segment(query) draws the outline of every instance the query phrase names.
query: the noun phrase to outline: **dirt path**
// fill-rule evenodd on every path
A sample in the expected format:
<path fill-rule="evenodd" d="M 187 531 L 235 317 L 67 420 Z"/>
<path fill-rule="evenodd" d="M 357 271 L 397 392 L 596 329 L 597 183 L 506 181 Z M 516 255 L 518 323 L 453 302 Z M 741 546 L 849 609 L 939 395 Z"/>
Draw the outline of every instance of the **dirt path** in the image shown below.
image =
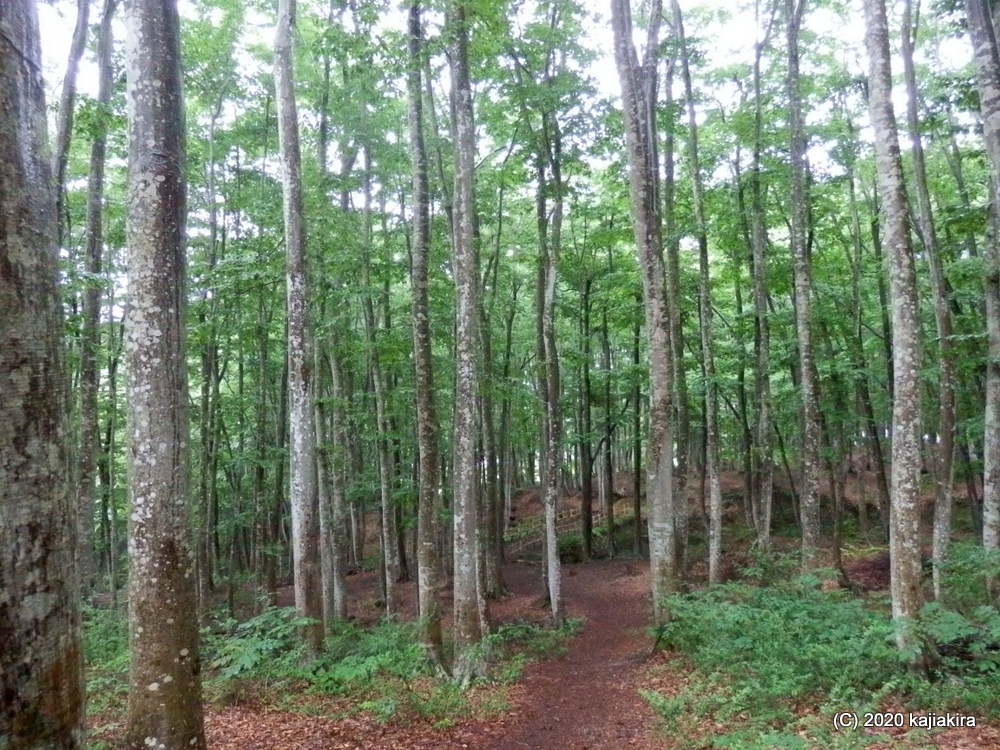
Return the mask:
<path fill-rule="evenodd" d="M 530 664 L 510 692 L 510 708 L 501 715 L 439 727 L 426 724 L 380 724 L 359 716 L 336 720 L 322 707 L 312 715 L 250 705 L 238 705 L 210 711 L 206 717 L 207 740 L 210 750 L 418 750 L 610 750 L 614 748 L 661 750 L 668 744 L 651 729 L 656 723 L 652 710 L 636 691 L 650 643 L 644 629 L 648 621 L 648 562 L 616 561 L 563 566 L 563 591 L 568 615 L 584 617 L 583 630 L 571 641 L 567 654 Z M 542 589 L 539 567 L 517 563 L 504 569 L 510 595 L 492 606 L 492 615 L 499 622 L 521 619 L 542 620 L 546 612 L 539 605 Z"/>
<path fill-rule="evenodd" d="M 652 710 L 636 689 L 650 642 L 645 630 L 648 623 L 648 562 L 616 561 L 564 566 L 563 589 L 568 615 L 584 617 L 583 629 L 572 642 L 566 656 L 531 664 L 520 684 L 514 708 L 503 723 L 503 734 L 484 747 L 493 750 L 547 749 L 602 750 L 616 748 L 662 749 L 665 741 L 651 729 L 656 723 Z M 515 600 L 525 595 L 540 596 L 539 570 L 521 565 L 507 569 L 507 581 Z"/>

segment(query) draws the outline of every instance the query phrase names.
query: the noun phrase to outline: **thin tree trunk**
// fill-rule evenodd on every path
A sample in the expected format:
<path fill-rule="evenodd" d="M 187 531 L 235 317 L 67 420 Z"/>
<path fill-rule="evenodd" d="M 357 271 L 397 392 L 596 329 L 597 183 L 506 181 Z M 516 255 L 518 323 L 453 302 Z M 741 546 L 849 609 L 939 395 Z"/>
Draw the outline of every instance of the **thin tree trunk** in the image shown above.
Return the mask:
<path fill-rule="evenodd" d="M 366 145 L 363 154 L 364 164 L 363 187 L 364 198 L 363 213 L 363 253 L 361 276 L 363 317 L 376 410 L 376 436 L 381 515 L 381 536 L 384 578 L 383 583 L 386 615 L 392 615 L 396 612 L 395 587 L 401 576 L 401 560 L 397 544 L 396 508 L 393 498 L 393 468 L 390 454 L 387 388 L 377 343 L 375 314 L 373 300 L 374 293 L 370 271 L 373 237 L 371 219 L 372 192 L 371 188 L 372 170 L 370 146 Z"/>
<path fill-rule="evenodd" d="M 763 124 L 762 63 L 763 52 L 773 24 L 773 11 L 768 20 L 763 39 L 756 44 L 753 72 L 754 110 L 753 150 L 751 174 L 751 227 L 756 348 L 755 391 L 757 410 L 754 471 L 756 475 L 752 500 L 758 545 L 764 550 L 770 549 L 774 472 L 773 443 L 773 419 L 771 414 L 770 361 L 770 328 L 768 306 L 768 242 L 765 209 L 765 190 L 762 177 Z"/>
<path fill-rule="evenodd" d="M 676 226 L 675 138 L 672 128 L 664 128 L 663 181 L 663 216 L 667 305 L 670 324 L 671 359 L 675 401 L 673 408 L 676 427 L 676 442 L 678 449 L 675 458 L 675 503 L 680 524 L 680 545 L 683 549 L 682 560 L 686 556 L 689 501 L 690 468 L 693 448 L 690 407 L 684 356 L 684 336 L 680 310 L 681 288 L 680 240 Z M 666 61 L 666 72 L 664 82 L 664 111 L 672 111 L 674 106 L 673 90 L 675 59 Z M 675 6 L 674 12 L 680 12 Z"/>
<path fill-rule="evenodd" d="M 674 23 L 679 42 L 688 119 L 688 153 L 689 171 L 692 175 L 694 213 L 699 251 L 699 315 L 705 395 L 705 474 L 708 486 L 709 528 L 709 583 L 718 583 L 720 579 L 722 520 L 722 506 L 719 459 L 719 400 L 716 376 L 713 337 L 712 306 L 707 225 L 705 216 L 703 179 L 699 165 L 698 137 L 694 95 L 681 10 L 678 0 L 672 0 Z"/>
<path fill-rule="evenodd" d="M 588 274 L 583 281 L 583 288 L 581 292 L 580 344 L 582 355 L 580 378 L 580 397 L 579 401 L 581 438 L 580 443 L 581 517 L 581 552 L 584 560 L 589 560 L 592 555 L 593 529 L 593 469 L 594 465 L 593 444 L 591 438 L 592 424 L 591 385 L 591 341 L 592 337 L 591 322 L 591 291 L 593 280 Z"/>
<path fill-rule="evenodd" d="M 429 281 L 430 219 L 427 154 L 424 140 L 421 72 L 423 53 L 421 6 L 419 0 L 414 0 L 409 8 L 408 29 L 408 112 L 409 146 L 412 169 L 413 215 L 411 258 L 411 281 L 413 292 L 413 329 L 418 451 L 417 480 L 418 492 L 417 553 L 418 583 L 418 602 L 422 642 L 432 662 L 438 665 L 442 663 L 441 603 L 438 592 L 440 573 L 438 542 L 439 485 L 438 480 L 437 412 L 435 403 L 428 285 Z"/>
<path fill-rule="evenodd" d="M 560 408 L 561 382 L 555 327 L 556 283 L 563 211 L 563 188 L 560 170 L 561 154 L 561 141 L 555 116 L 543 117 L 541 150 L 545 153 L 540 159 L 548 162 L 552 169 L 552 179 L 555 196 L 551 219 L 548 228 L 550 235 L 545 237 L 546 226 L 542 216 L 547 214 L 547 210 L 539 216 L 541 252 L 544 277 L 541 327 L 544 362 L 545 392 L 544 414 L 547 441 L 544 447 L 544 501 L 546 534 L 546 577 L 550 610 L 555 625 L 561 624 L 564 616 L 561 589 L 561 569 L 556 525 L 561 484 L 560 469 L 562 430 L 562 417 Z M 539 212 L 545 210 L 543 169 L 539 169 Z"/>
<path fill-rule="evenodd" d="M 316 486 L 314 411 L 310 402 L 311 359 L 308 329 L 308 281 L 297 107 L 294 90 L 293 55 L 293 32 L 297 0 L 279 0 L 277 27 L 274 46 L 274 68 L 282 175 L 283 210 L 286 246 L 289 428 L 289 468 L 295 603 L 298 616 L 313 620 L 301 630 L 309 659 L 321 650 L 323 638 L 319 528 Z"/>
<path fill-rule="evenodd" d="M 820 544 L 820 420 L 818 384 L 813 343 L 812 314 L 812 279 L 810 251 L 807 238 L 809 209 L 806 154 L 807 144 L 799 78 L 799 35 L 807 0 L 786 0 L 787 29 L 788 89 L 790 120 L 790 181 L 791 237 L 795 298 L 795 315 L 799 357 L 798 375 L 801 389 L 801 421 L 802 425 L 800 514 L 802 535 L 802 571 L 807 574 L 817 567 Z"/>
<path fill-rule="evenodd" d="M 80 434 L 76 506 L 78 510 L 78 565 L 82 589 L 85 595 L 92 588 L 97 568 L 94 557 L 94 509 L 99 443 L 98 393 L 100 380 L 97 359 L 100 341 L 101 286 L 98 282 L 103 272 L 103 209 L 108 119 L 103 116 L 97 118 L 92 139 L 87 192 L 86 223 L 86 260 L 87 283 L 83 295 L 83 316 L 80 340 Z M 111 58 L 113 43 L 112 20 L 118 0 L 105 0 L 98 40 L 98 105 L 104 107 L 110 102 L 112 81 Z"/>
<path fill-rule="evenodd" d="M 55 180 L 58 242 L 61 249 L 65 243 L 68 227 L 68 219 L 65 215 L 65 178 L 69 155 L 75 110 L 76 89 L 79 64 L 84 52 L 89 28 L 89 15 L 91 0 L 78 0 L 76 25 L 71 40 L 65 76 L 64 77 L 57 119 L 52 172 Z"/>

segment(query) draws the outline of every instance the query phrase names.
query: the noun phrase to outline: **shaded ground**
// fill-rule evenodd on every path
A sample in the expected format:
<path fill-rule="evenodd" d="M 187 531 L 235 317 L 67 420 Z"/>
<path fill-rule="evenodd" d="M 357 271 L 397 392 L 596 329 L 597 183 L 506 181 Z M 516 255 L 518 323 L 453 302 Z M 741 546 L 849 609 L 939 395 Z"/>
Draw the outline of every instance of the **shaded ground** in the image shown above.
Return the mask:
<path fill-rule="evenodd" d="M 687 747 L 710 747 L 723 728 L 707 717 L 699 724 L 696 737 L 671 737 L 660 728 L 662 724 L 638 690 L 647 687 L 671 697 L 686 686 L 688 669 L 682 657 L 661 653 L 649 656 L 651 641 L 645 630 L 649 617 L 649 562 L 624 560 L 563 565 L 563 592 L 568 616 L 584 618 L 584 625 L 563 656 L 528 665 L 522 678 L 502 695 L 508 706 L 498 712 L 495 702 L 497 688 L 472 688 L 469 701 L 473 706 L 494 703 L 448 727 L 417 720 L 408 724 L 381 724 L 365 714 L 348 713 L 344 700 L 306 695 L 288 695 L 287 710 L 263 706 L 251 696 L 241 696 L 229 707 L 206 707 L 206 731 L 210 750 L 513 750 L 609 750 L 620 748 L 667 750 L 686 740 Z M 511 594 L 490 607 L 495 623 L 521 619 L 543 621 L 548 613 L 541 604 L 541 572 L 537 565 L 519 563 L 506 566 L 503 573 Z M 1000 748 L 1000 726 L 980 726 L 974 729 L 951 729 L 929 737 L 897 736 L 891 741 L 866 745 L 875 750 L 922 747 L 955 750 Z M 348 577 L 352 615 L 363 621 L 375 621 L 384 613 L 376 590 L 377 574 L 369 572 Z M 847 561 L 847 573 L 862 591 L 885 590 L 888 584 L 888 557 L 881 552 Z M 400 584 L 397 595 L 400 616 L 415 616 L 415 583 Z M 746 561 L 746 543 L 730 547 L 723 564 L 733 574 Z M 532 516 L 533 493 L 525 493 L 515 512 L 520 518 Z M 281 591 L 280 603 L 290 603 L 291 591 Z M 742 485 L 731 476 L 726 477 L 732 491 Z M 738 517 L 740 508 L 730 506 L 729 513 Z M 884 710 L 906 710 L 887 703 Z M 114 731 L 102 735 L 113 743 Z"/>
<path fill-rule="evenodd" d="M 294 701 L 314 716 L 246 705 L 208 711 L 206 725 L 210 750 L 415 750 L 424 748 L 436 750 L 669 750 L 683 740 L 690 746 L 710 748 L 721 727 L 706 717 L 696 730 L 700 739 L 671 737 L 660 728 L 662 724 L 638 691 L 644 687 L 669 695 L 676 695 L 685 687 L 688 670 L 681 656 L 661 653 L 649 656 L 650 640 L 644 629 L 648 621 L 649 571 L 646 561 L 619 560 L 563 566 L 563 589 L 568 614 L 586 619 L 581 632 L 572 640 L 565 655 L 529 665 L 521 679 L 507 692 L 508 709 L 487 718 L 471 718 L 444 729 L 420 722 L 403 725 L 382 725 L 364 715 L 332 720 L 338 708 L 334 702 Z M 922 732 L 890 731 L 894 739 L 866 745 L 873 750 L 891 750 L 895 748 L 935 748 L 957 750 L 1000 748 L 1000 726 L 982 726 L 976 728 L 950 729 L 930 736 Z M 511 594 L 491 608 L 496 621 L 544 619 L 539 567 L 515 563 L 504 568 Z M 366 574 L 351 581 L 361 598 L 372 593 L 373 581 Z M 412 584 L 406 584 L 400 593 L 405 606 L 410 603 Z M 886 705 L 884 711 L 905 711 L 903 707 Z"/>
<path fill-rule="evenodd" d="M 651 728 L 657 724 L 651 708 L 635 689 L 641 682 L 645 656 L 649 655 L 650 641 L 644 630 L 648 620 L 649 565 L 645 562 L 617 561 L 564 566 L 563 590 L 569 616 L 584 616 L 585 624 L 564 657 L 531 665 L 519 686 L 514 709 L 504 722 L 504 733 L 491 744 L 480 746 L 505 750 L 576 748 L 580 750 L 611 748 L 663 749 L 666 741 Z M 539 570 L 520 565 L 508 568 L 508 584 L 514 592 L 538 590 Z"/>
<path fill-rule="evenodd" d="M 405 750 L 421 748 L 503 750 L 592 750 L 618 748 L 661 750 L 668 742 L 656 734 L 654 713 L 635 688 L 642 683 L 650 642 L 643 629 L 648 619 L 648 563 L 632 561 L 616 561 L 564 566 L 563 587 L 568 616 L 584 617 L 584 626 L 563 656 L 531 664 L 506 697 L 511 707 L 500 716 L 488 719 L 471 719 L 451 727 L 439 728 L 426 724 L 402 726 L 382 725 L 363 717 L 333 720 L 321 714 L 334 712 L 334 705 L 315 704 L 310 709 L 322 715 L 311 716 L 243 704 L 209 712 L 205 718 L 209 745 L 214 750 L 330 750 L 342 748 Z M 504 569 L 511 594 L 491 608 L 497 621 L 544 618 L 539 567 L 517 563 Z M 360 588 L 369 581 L 354 580 L 352 584 Z M 409 590 L 400 591 L 408 601 Z"/>

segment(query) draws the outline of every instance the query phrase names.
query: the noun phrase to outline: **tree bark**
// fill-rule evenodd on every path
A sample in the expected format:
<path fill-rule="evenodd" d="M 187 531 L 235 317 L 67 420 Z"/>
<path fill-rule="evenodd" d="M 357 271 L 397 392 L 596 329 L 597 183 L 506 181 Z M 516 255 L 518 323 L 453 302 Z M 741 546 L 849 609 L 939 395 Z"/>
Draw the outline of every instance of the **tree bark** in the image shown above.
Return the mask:
<path fill-rule="evenodd" d="M 455 165 L 453 219 L 453 267 L 456 289 L 456 367 L 453 474 L 454 522 L 454 628 L 455 650 L 453 678 L 464 685 L 484 672 L 485 665 L 476 647 L 484 635 L 481 611 L 484 607 L 478 572 L 478 471 L 476 445 L 476 411 L 478 384 L 477 350 L 479 343 L 477 328 L 479 283 L 474 222 L 474 181 L 476 146 L 468 51 L 467 0 L 453 0 L 449 9 L 451 32 L 450 56 L 455 135 L 454 150 Z"/>
<path fill-rule="evenodd" d="M 722 506 L 719 459 L 719 401 L 713 342 L 713 322 L 707 224 L 705 215 L 703 179 L 699 165 L 698 136 L 694 96 L 681 9 L 677 0 L 672 0 L 675 31 L 679 41 L 688 120 L 688 167 L 692 177 L 693 201 L 699 256 L 699 315 L 705 395 L 705 473 L 708 489 L 709 543 L 709 583 L 718 583 L 720 579 L 721 540 L 722 534 Z"/>
<path fill-rule="evenodd" d="M 795 299 L 795 324 L 798 341 L 802 436 L 801 451 L 802 486 L 800 500 L 802 571 L 807 574 L 817 567 L 820 542 L 820 432 L 821 422 L 812 328 L 812 274 L 808 236 L 809 198 L 807 185 L 808 167 L 806 161 L 807 142 L 802 107 L 799 71 L 799 36 L 806 0 L 786 0 L 789 118 L 790 140 L 790 177 L 791 237 Z"/>
<path fill-rule="evenodd" d="M 881 195 L 886 244 L 889 252 L 893 359 L 893 388 L 890 538 L 892 611 L 897 624 L 896 641 L 900 651 L 912 653 L 914 667 L 923 662 L 923 647 L 912 625 L 922 603 L 919 521 L 919 499 L 921 466 L 920 445 L 920 395 L 919 314 L 913 252 L 910 238 L 909 203 L 903 176 L 896 121 L 891 98 L 892 81 L 888 29 L 884 0 L 865 0 L 866 44 L 869 57 L 869 105 L 875 137 L 876 171 Z"/>
<path fill-rule="evenodd" d="M 1000 244 L 996 227 L 1000 213 L 995 201 L 1000 193 L 1000 57 L 998 53 L 996 33 L 986 0 L 966 0 L 968 24 L 974 52 L 987 153 L 990 163 L 993 232 L 986 243 L 983 254 L 986 266 L 986 282 L 985 286 L 988 344 L 984 447 L 983 520 L 983 546 L 988 551 L 1000 550 Z M 989 585 L 995 597 L 1000 590 L 1000 581 L 990 580 Z"/>
<path fill-rule="evenodd" d="M 274 67 L 282 177 L 287 273 L 288 379 L 290 463 L 290 488 L 295 604 L 298 615 L 313 620 L 301 630 L 309 656 L 315 656 L 321 648 L 323 639 L 319 529 L 316 480 L 314 411 L 310 402 L 311 359 L 308 329 L 308 284 L 305 227 L 303 212 L 302 173 L 293 67 L 293 32 L 297 0 L 279 0 L 277 28 L 274 47 Z"/>
<path fill-rule="evenodd" d="M 418 585 L 418 604 L 423 645 L 433 663 L 442 664 L 441 603 L 438 592 L 440 573 L 438 549 L 438 520 L 439 504 L 437 420 L 434 386 L 429 294 L 430 211 L 427 152 L 425 147 L 422 98 L 423 40 L 420 1 L 415 0 L 410 4 L 408 22 L 408 79 L 407 83 L 409 146 L 412 171 L 413 207 L 411 257 L 411 280 L 413 300 L 413 336 L 416 397 L 418 456 L 417 474 L 418 490 L 417 553 Z"/>
<path fill-rule="evenodd" d="M 7 0 L 0 4 L 0 269 L 0 449 L 0 585 L 0 632 L 4 633 L 0 661 L 0 746 L 20 749 L 81 748 L 84 742 L 84 694 L 78 587 L 75 570 L 76 522 L 68 476 L 65 370 L 63 348 L 63 320 L 58 285 L 56 208 L 49 162 L 38 21 L 32 0 Z"/>
<path fill-rule="evenodd" d="M 632 20 L 629 0 L 612 0 L 612 22 L 616 63 L 622 90 L 633 226 L 642 278 L 649 361 L 649 442 L 647 466 L 647 496 L 654 623 L 662 624 L 667 618 L 664 596 L 678 589 L 674 496 L 673 491 L 673 447 L 671 417 L 672 386 L 669 323 L 666 301 L 662 250 L 655 129 L 655 114 L 658 35 L 661 7 L 659 0 L 653 0 L 644 59 L 640 65 L 632 38 Z"/>
<path fill-rule="evenodd" d="M 85 268 L 88 276 L 83 294 L 80 342 L 80 430 L 76 504 L 78 515 L 79 550 L 78 563 L 82 588 L 85 594 L 92 586 L 96 568 L 93 543 L 95 494 L 99 445 L 98 402 L 99 374 L 97 359 L 100 342 L 101 285 L 96 281 L 101 277 L 103 262 L 103 209 L 108 118 L 103 110 L 97 119 L 91 146 L 86 209 L 86 249 Z M 105 0 L 98 40 L 97 52 L 99 72 L 98 105 L 103 109 L 110 103 L 112 81 L 111 58 L 113 43 L 112 20 L 118 0 Z"/>
<path fill-rule="evenodd" d="M 946 282 L 933 214 L 922 138 L 920 132 L 918 92 L 913 57 L 917 28 L 912 9 L 912 0 L 904 2 L 902 38 L 902 56 L 907 93 L 907 119 L 913 164 L 913 175 L 917 198 L 917 213 L 919 233 L 929 266 L 937 340 L 938 386 L 938 412 L 934 466 L 935 504 L 932 549 L 934 598 L 941 599 L 943 566 L 947 556 L 950 539 L 953 497 L 956 424 L 956 367 L 952 337 L 953 329 Z"/>
<path fill-rule="evenodd" d="M 159 0 L 134 0 L 125 7 L 127 96 L 129 101 L 128 292 L 125 321 L 130 486 L 129 549 L 130 554 L 129 621 L 131 655 L 126 741 L 128 748 L 205 748 L 201 700 L 198 620 L 189 505 L 189 440 L 187 367 L 185 333 L 185 207 L 183 87 L 180 65 L 180 27 L 176 4 Z"/>

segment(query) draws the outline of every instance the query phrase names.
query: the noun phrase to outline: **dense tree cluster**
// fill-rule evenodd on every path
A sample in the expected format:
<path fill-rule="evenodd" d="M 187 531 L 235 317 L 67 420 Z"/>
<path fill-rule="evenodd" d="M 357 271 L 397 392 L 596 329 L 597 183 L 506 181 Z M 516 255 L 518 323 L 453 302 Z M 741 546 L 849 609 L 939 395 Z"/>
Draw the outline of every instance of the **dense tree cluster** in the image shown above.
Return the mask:
<path fill-rule="evenodd" d="M 0 134 L 0 345 L 4 404 L 18 419 L 0 419 L 1 546 L 50 517 L 47 533 L 80 543 L 16 553 L 15 568 L 0 567 L 0 628 L 6 633 L 22 564 L 48 570 L 64 623 L 58 652 L 41 656 L 78 671 L 71 549 L 84 592 L 130 583 L 134 694 L 129 733 L 136 747 L 159 725 L 180 733 L 168 745 L 204 743 L 191 701 L 196 700 L 198 607 L 251 581 L 274 597 L 281 579 L 292 576 L 307 643 L 320 650 L 324 624 L 347 617 L 346 571 L 376 561 L 387 615 L 397 582 L 418 577 L 423 640 L 430 659 L 464 683 L 482 671 L 477 643 L 489 629 L 488 601 L 504 592 L 500 566 L 515 491 L 537 486 L 546 514 L 545 580 L 553 620 L 562 619 L 556 516 L 566 492 L 581 492 L 583 556 L 593 554 L 593 509 L 620 525 L 618 496 L 633 495 L 631 543 L 653 561 L 654 616 L 703 557 L 712 583 L 722 578 L 723 519 L 742 524 L 766 552 L 777 533 L 799 535 L 805 572 L 830 548 L 837 566 L 843 528 L 892 546 L 894 614 L 905 623 L 921 605 L 920 542 L 931 533 L 935 560 L 945 560 L 952 531 L 961 526 L 993 550 L 1000 545 L 1000 259 L 995 198 L 1000 180 L 1000 67 L 994 18 L 988 0 L 916 2 L 789 0 L 722 3 L 537 0 L 398 5 L 381 0 L 281 0 L 278 5 L 228 0 L 150 0 L 58 2 L 44 12 L 79 19 L 57 110 L 51 170 L 40 126 L 42 82 L 34 1 L 2 1 L 0 24 Z M 16 467 L 43 457 L 17 441 L 34 430 L 53 446 L 37 469 L 50 475 L 66 450 L 72 467 L 54 488 Z M 443 580 L 454 586 L 455 659 L 445 663 L 439 596 Z M 741 497 L 722 496 L 719 474 L 730 468 L 744 477 Z M 44 368 L 45 393 L 18 389 L 25 368 Z M 847 504 L 846 489 L 853 480 L 876 491 Z M 922 488 L 933 488 L 933 519 L 921 514 Z M 55 298 L 54 260 L 62 262 L 61 309 Z M 14 346 L 26 334 L 39 342 L 22 357 Z M 25 235 L 14 214 L 40 222 Z M 920 650 L 902 627 L 899 647 Z"/>

